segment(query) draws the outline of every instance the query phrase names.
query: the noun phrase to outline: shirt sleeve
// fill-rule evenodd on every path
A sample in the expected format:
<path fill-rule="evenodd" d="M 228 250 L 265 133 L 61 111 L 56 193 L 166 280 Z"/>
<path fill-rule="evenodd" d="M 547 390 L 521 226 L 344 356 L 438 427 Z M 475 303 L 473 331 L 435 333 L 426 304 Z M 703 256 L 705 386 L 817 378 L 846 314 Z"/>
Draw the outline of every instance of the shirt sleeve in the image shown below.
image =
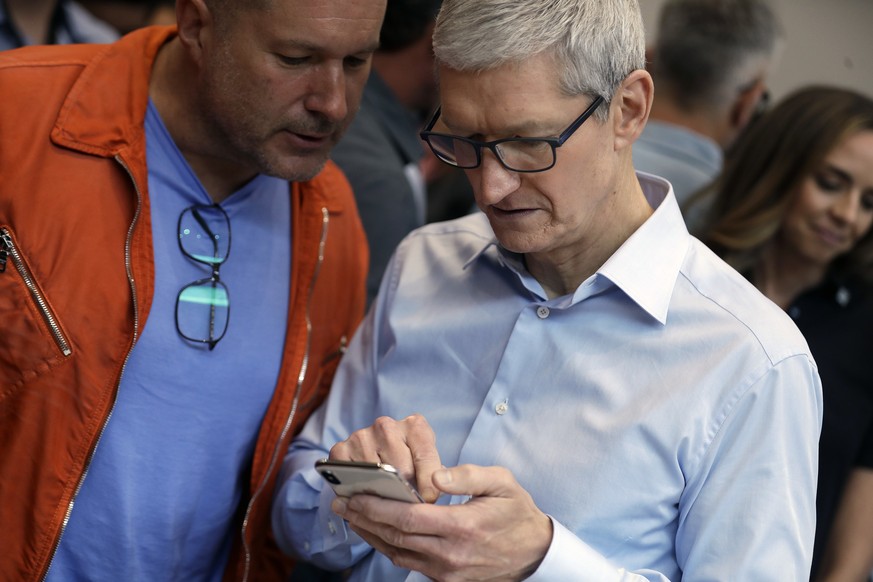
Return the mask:
<path fill-rule="evenodd" d="M 329 451 L 334 444 L 347 438 L 354 430 L 370 424 L 376 416 L 372 405 L 377 399 L 366 396 L 375 388 L 368 352 L 373 309 L 352 341 L 337 371 L 329 398 L 310 418 L 299 435 L 293 440 L 283 461 L 272 509 L 273 529 L 279 546 L 283 551 L 328 570 L 339 570 L 353 565 L 373 549 L 348 528 L 344 520 L 332 512 L 330 506 L 335 494 L 313 467 L 317 460 L 328 457 Z"/>
<path fill-rule="evenodd" d="M 344 521 L 330 510 L 330 506 L 335 495 L 313 468 L 316 460 L 327 457 L 327 450 L 311 447 L 311 441 L 302 433 L 293 443 L 286 455 L 272 509 L 273 530 L 279 547 L 286 553 L 329 570 L 340 570 L 357 562 L 370 548 L 347 528 Z"/>
<path fill-rule="evenodd" d="M 815 501 L 817 466 L 817 445 L 821 427 L 822 401 L 820 380 L 812 362 L 804 356 L 795 356 L 784 360 L 769 369 L 733 402 L 701 458 L 699 467 L 691 474 L 680 504 L 675 549 L 684 580 L 747 580 L 772 581 L 808 579 L 815 526 Z M 529 581 L 573 580 L 583 582 L 668 581 L 663 574 L 647 570 L 627 571 L 597 552 L 564 526 L 552 519 L 554 526 L 553 540 L 544 560 Z"/>
<path fill-rule="evenodd" d="M 549 582 L 557 580 L 576 580 L 580 582 L 618 582 L 669 581 L 666 577 L 656 572 L 648 571 L 631 572 L 615 566 L 595 550 L 581 540 L 572 532 L 550 516 L 553 526 L 553 538 L 549 549 L 543 561 L 533 575 L 525 580 L 529 582 Z"/>
<path fill-rule="evenodd" d="M 356 332 L 335 374 L 328 398 L 310 418 L 299 435 L 293 439 L 284 459 L 272 505 L 272 525 L 278 545 L 284 552 L 328 570 L 340 570 L 356 564 L 375 550 L 348 528 L 346 522 L 332 512 L 329 506 L 336 495 L 314 468 L 315 461 L 327 457 L 333 445 L 346 439 L 355 431 L 371 425 L 382 414 L 378 407 L 378 360 L 393 341 L 389 333 L 381 331 L 388 326 L 383 323 L 396 290 L 397 274 L 402 267 L 402 253 L 399 248 L 390 261 L 377 298 Z"/>

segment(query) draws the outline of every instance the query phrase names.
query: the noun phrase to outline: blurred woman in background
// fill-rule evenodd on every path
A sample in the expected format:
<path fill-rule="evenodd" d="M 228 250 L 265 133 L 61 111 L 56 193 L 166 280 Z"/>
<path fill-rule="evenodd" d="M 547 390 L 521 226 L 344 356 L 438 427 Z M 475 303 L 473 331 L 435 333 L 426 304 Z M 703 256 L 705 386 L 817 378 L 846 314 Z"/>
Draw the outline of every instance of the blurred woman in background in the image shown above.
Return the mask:
<path fill-rule="evenodd" d="M 820 446 L 816 538 L 811 579 L 821 581 L 867 581 L 873 564 L 873 229 L 873 101 L 861 94 L 836 88 L 810 87 L 791 94 L 750 128 L 733 150 L 715 184 L 689 200 L 689 217 L 698 203 L 708 210 L 694 233 L 792 317 L 806 338 L 823 379 L 824 415 Z"/>

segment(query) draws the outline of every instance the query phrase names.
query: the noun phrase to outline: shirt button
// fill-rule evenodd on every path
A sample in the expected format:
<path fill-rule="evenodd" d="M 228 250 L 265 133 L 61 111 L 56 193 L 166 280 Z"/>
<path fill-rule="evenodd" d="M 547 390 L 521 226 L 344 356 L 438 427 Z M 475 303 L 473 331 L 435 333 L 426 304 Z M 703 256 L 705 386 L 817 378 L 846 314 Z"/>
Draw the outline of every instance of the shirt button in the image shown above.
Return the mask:
<path fill-rule="evenodd" d="M 506 402 L 499 402 L 495 407 L 495 412 L 499 415 L 504 415 L 508 410 L 508 403 Z"/>
<path fill-rule="evenodd" d="M 331 535 L 336 535 L 336 528 L 333 522 L 329 520 L 328 525 L 328 529 Z"/>
<path fill-rule="evenodd" d="M 549 308 L 544 306 L 541 306 L 537 308 L 537 316 L 541 319 L 546 319 L 550 314 L 550 310 Z"/>

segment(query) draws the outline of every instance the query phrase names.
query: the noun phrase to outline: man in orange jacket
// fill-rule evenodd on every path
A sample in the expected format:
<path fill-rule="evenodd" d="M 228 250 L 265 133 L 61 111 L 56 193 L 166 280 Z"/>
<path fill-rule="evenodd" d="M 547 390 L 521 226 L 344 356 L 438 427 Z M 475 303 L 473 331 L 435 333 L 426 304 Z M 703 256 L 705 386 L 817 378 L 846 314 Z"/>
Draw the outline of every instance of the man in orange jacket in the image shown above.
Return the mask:
<path fill-rule="evenodd" d="M 275 549 L 267 518 L 278 466 L 290 439 L 326 393 L 339 357 L 362 315 L 367 264 L 366 242 L 347 181 L 326 158 L 357 109 L 378 37 L 386 0 L 177 0 L 178 26 L 138 30 L 114 44 L 31 47 L 0 54 L 0 403 L 0 580 L 282 580 L 284 563 Z"/>

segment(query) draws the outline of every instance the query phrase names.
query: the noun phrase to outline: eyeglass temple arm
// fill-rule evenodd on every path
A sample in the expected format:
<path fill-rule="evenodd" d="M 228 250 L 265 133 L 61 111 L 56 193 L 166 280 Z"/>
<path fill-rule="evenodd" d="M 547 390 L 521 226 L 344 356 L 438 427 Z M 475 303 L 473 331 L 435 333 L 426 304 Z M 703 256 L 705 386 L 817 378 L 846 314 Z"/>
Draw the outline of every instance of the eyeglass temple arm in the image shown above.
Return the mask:
<path fill-rule="evenodd" d="M 557 141 L 558 145 L 562 145 L 594 112 L 605 100 L 602 96 L 598 95 L 585 111 L 559 136 Z"/>

